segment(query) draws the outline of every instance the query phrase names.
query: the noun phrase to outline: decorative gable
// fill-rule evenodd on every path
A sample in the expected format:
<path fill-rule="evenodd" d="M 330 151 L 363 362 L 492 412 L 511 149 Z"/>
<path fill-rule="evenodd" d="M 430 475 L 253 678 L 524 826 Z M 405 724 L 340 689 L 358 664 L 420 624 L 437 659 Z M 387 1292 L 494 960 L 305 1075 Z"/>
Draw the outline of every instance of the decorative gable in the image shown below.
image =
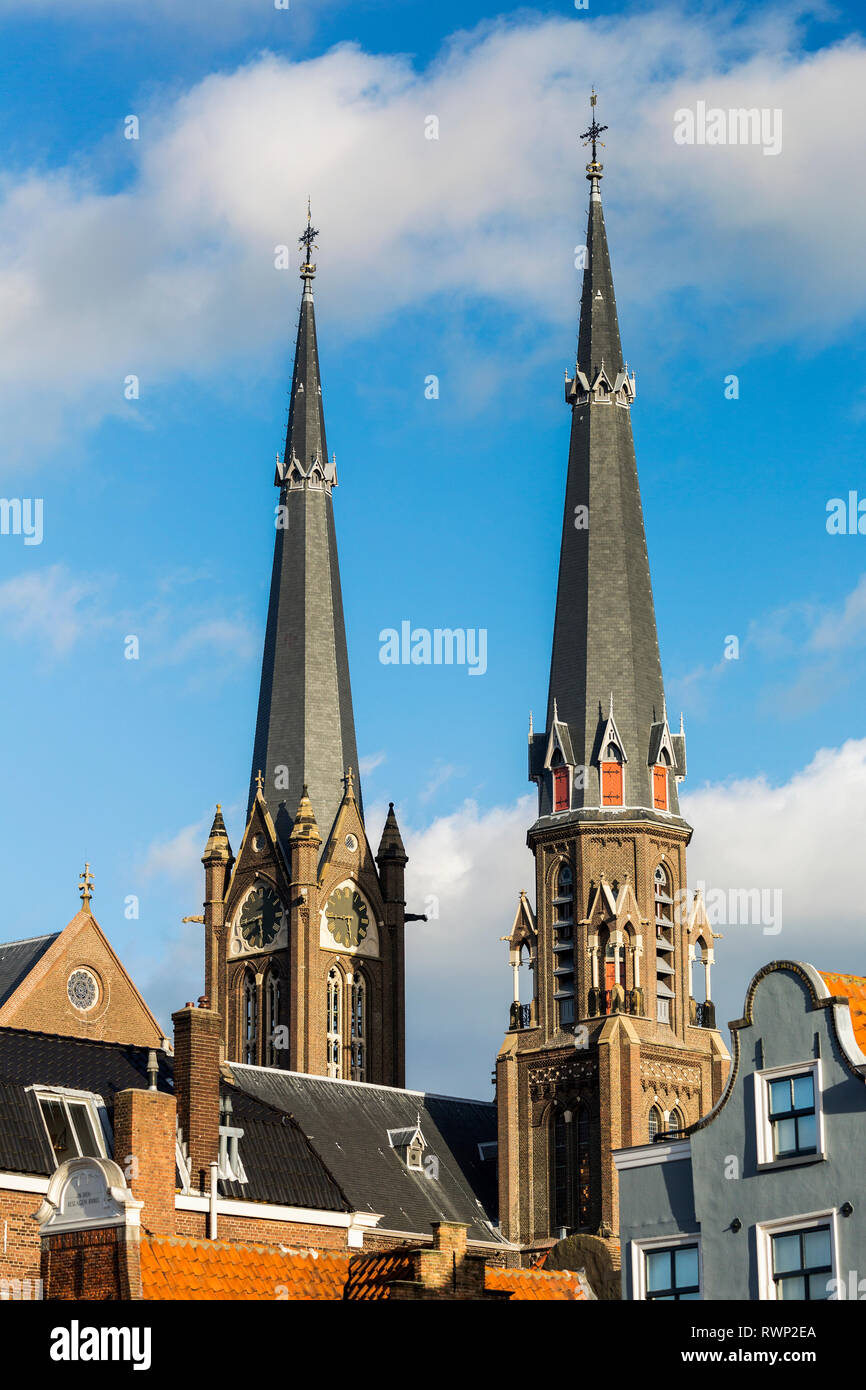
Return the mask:
<path fill-rule="evenodd" d="M 89 900 L 41 954 L 0 1006 L 0 1026 L 160 1049 L 165 1041 L 162 1030 L 89 909 Z"/>

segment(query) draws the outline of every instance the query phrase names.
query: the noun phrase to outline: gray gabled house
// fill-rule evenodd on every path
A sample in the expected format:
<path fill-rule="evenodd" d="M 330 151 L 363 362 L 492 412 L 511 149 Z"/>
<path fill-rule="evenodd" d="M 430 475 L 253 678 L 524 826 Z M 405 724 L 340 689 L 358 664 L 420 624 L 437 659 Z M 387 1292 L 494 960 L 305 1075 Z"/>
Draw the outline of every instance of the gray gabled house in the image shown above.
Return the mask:
<path fill-rule="evenodd" d="M 759 970 L 748 988 L 743 1018 L 731 1025 L 735 1050 L 728 1085 L 715 1108 L 687 1130 L 614 1153 L 618 1181 L 624 1300 L 812 1300 L 863 1296 L 866 1286 L 866 1184 L 864 1158 L 866 1131 L 866 978 L 819 971 L 805 962 L 776 961 Z"/>

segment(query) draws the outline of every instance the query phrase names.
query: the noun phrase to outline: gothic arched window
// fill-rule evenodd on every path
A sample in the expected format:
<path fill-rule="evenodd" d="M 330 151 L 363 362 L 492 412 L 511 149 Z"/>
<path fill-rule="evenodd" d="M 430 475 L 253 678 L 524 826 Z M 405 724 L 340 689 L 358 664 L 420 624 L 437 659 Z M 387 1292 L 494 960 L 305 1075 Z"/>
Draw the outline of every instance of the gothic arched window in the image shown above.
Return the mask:
<path fill-rule="evenodd" d="M 668 1132 L 672 1134 L 681 1132 L 685 1127 L 685 1122 L 681 1111 L 677 1107 L 669 1114 L 668 1127 Z"/>
<path fill-rule="evenodd" d="M 670 757 L 666 749 L 662 749 L 657 763 L 653 768 L 653 802 L 655 809 L 668 810 L 669 802 L 669 784 L 668 771 L 670 764 Z"/>
<path fill-rule="evenodd" d="M 366 1080 L 367 1054 L 367 1014 L 368 1008 L 367 985 L 362 973 L 356 972 L 353 978 L 351 988 L 351 1076 L 353 1080 L 362 1081 Z"/>
<path fill-rule="evenodd" d="M 648 1131 L 650 1142 L 653 1142 L 658 1134 L 662 1131 L 663 1125 L 661 1113 L 656 1106 L 653 1106 L 649 1112 Z"/>
<path fill-rule="evenodd" d="M 565 811 L 569 809 L 570 802 L 569 789 L 569 773 L 568 768 L 565 764 L 561 751 L 557 748 L 551 759 L 551 766 L 553 785 L 553 809 L 554 813 Z"/>
<path fill-rule="evenodd" d="M 253 1066 L 256 1062 L 257 1013 L 256 983 L 254 973 L 248 969 L 243 976 L 242 989 L 242 1003 L 243 1061 Z"/>
<path fill-rule="evenodd" d="M 571 1027 L 575 1020 L 574 932 L 574 883 L 573 870 L 569 864 L 563 863 L 557 873 L 553 905 L 553 951 L 554 997 L 557 1014 L 557 1024 L 559 1028 Z"/>
<path fill-rule="evenodd" d="M 611 741 L 603 752 L 601 764 L 602 806 L 623 806 L 623 757 L 621 749 Z"/>
<path fill-rule="evenodd" d="M 675 989 L 673 901 L 670 890 L 670 879 L 664 866 L 659 863 L 654 874 L 654 897 L 656 944 L 656 977 L 657 1021 L 663 1023 L 673 1023 L 672 1011 L 675 1000 Z"/>
<path fill-rule="evenodd" d="M 279 1058 L 277 1030 L 280 1025 L 280 1020 L 282 997 L 282 982 L 277 968 L 273 965 L 269 972 L 265 988 L 265 1034 L 264 1038 L 265 1064 L 272 1066 L 277 1065 Z"/>
<path fill-rule="evenodd" d="M 568 1233 L 590 1223 L 591 1204 L 590 1129 L 589 1110 L 582 1102 L 572 1111 L 557 1106 L 553 1113 L 550 1129 L 551 1184 L 550 1218 L 552 1234 Z"/>
<path fill-rule="evenodd" d="M 342 1077 L 342 975 L 336 967 L 331 967 L 327 979 L 327 1073 L 329 1077 L 338 1078 Z"/>

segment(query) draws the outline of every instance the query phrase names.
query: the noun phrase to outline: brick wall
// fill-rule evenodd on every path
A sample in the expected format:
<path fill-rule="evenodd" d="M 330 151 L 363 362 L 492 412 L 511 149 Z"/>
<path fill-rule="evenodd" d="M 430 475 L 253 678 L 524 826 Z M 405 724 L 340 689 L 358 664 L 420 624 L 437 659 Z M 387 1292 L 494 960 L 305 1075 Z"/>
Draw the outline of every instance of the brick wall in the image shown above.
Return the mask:
<path fill-rule="evenodd" d="M 41 1272 L 47 1295 L 53 1300 L 79 1300 L 97 1301 L 141 1298 L 141 1289 L 137 1239 L 126 1242 L 124 1228 L 109 1228 L 55 1234 L 45 1239 L 42 1251 Z"/>
<path fill-rule="evenodd" d="M 40 1268 L 40 1244 L 37 1224 L 32 1218 L 42 1202 L 41 1194 L 0 1190 L 0 1278 L 38 1278 Z"/>

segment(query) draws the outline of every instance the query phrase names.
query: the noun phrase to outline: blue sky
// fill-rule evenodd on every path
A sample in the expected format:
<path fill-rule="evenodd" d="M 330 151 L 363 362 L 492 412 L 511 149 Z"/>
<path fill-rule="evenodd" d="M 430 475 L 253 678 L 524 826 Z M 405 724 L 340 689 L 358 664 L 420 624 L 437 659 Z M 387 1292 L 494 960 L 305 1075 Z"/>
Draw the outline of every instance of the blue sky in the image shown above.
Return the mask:
<path fill-rule="evenodd" d="M 273 537 L 273 459 L 283 440 L 298 296 L 296 245 L 309 192 L 320 230 L 316 294 L 327 430 L 341 479 L 335 498 L 358 735 L 372 838 L 394 798 L 415 864 L 414 893 L 441 896 L 441 916 L 409 942 L 410 1082 L 485 1095 L 510 993 L 499 937 L 510 928 L 516 888 L 530 886 L 524 746 L 529 709 L 544 712 L 569 424 L 561 374 L 573 363 L 586 204 L 582 131 L 592 82 L 608 125 L 603 188 L 623 343 L 639 389 L 633 416 L 669 710 L 685 712 L 690 774 L 683 797 L 696 831 L 691 871 L 716 882 L 783 886 L 788 904 L 784 938 L 725 936 L 716 977 L 723 1017 L 738 1017 L 749 972 L 773 954 L 811 956 L 820 925 L 830 968 L 862 970 L 856 851 L 865 741 L 866 536 L 828 536 L 827 500 L 865 489 L 864 204 L 852 174 L 860 157 L 866 55 L 855 8 L 529 7 L 356 3 L 226 4 L 117 8 L 92 0 L 55 6 L 0 1 L 0 493 L 44 500 L 43 544 L 0 536 L 0 634 L 6 739 L 0 821 L 8 862 L 4 939 L 58 929 L 74 914 L 82 862 L 94 865 L 96 915 L 161 1018 L 201 990 L 200 939 L 180 918 L 199 909 L 198 860 L 215 800 L 223 801 L 235 846 L 242 830 Z M 696 100 L 783 110 L 783 150 L 679 147 L 672 140 L 673 111 Z M 382 666 L 377 633 L 406 619 L 417 625 L 487 628 L 488 671 Z M 467 1020 L 444 1039 L 437 1025 L 444 997 Z M 757 829 L 734 856 L 730 828 L 757 814 Z M 292 247 L 292 269 L 274 270 L 274 246 Z M 140 660 L 123 660 L 126 635 L 140 637 Z M 140 117 L 140 139 L 122 138 L 128 114 Z M 124 920 L 126 895 L 140 897 L 139 920 Z M 440 139 L 423 139 L 428 114 L 440 117 Z M 128 374 L 140 377 L 139 399 L 123 398 Z M 723 660 L 728 635 L 740 641 L 739 660 Z M 825 924 L 827 875 L 839 895 Z M 427 375 L 439 376 L 439 399 L 424 398 Z M 729 374 L 739 377 L 739 399 L 724 398 Z"/>

